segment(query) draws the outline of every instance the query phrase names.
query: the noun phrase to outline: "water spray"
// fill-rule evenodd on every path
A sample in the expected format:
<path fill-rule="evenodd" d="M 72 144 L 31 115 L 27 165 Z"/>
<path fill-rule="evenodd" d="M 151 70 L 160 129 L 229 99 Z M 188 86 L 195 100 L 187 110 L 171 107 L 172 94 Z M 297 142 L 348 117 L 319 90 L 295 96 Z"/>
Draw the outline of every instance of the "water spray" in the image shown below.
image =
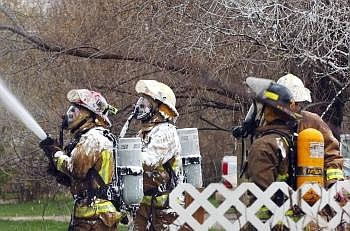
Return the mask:
<path fill-rule="evenodd" d="M 138 113 L 138 109 L 139 110 L 137 106 L 135 106 L 133 111 L 130 115 L 125 123 L 122 128 L 118 138 L 124 138 L 125 135 L 128 129 L 129 125 L 129 124 L 131 121 L 131 120 L 135 118 L 137 113 Z"/>
<path fill-rule="evenodd" d="M 332 99 L 330 103 L 325 110 L 321 115 L 322 116 L 320 116 L 322 120 L 323 118 L 333 105 L 337 99 L 340 94 L 348 87 L 349 87 L 350 83 L 350 81 L 348 81 L 336 94 L 333 99 Z"/>
<path fill-rule="evenodd" d="M 44 131 L 34 119 L 31 115 L 24 107 L 16 98 L 6 87 L 3 81 L 0 78 L 0 100 L 13 115 L 17 118 L 30 130 L 41 140 L 47 139 L 47 135 Z"/>

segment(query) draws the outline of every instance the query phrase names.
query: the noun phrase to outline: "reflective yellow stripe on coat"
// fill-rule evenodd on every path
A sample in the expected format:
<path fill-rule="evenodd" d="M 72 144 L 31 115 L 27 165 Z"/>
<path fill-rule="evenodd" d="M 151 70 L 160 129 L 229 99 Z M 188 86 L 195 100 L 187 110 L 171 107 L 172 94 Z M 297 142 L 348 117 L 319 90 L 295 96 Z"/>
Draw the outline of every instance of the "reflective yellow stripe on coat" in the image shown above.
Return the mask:
<path fill-rule="evenodd" d="M 99 174 L 103 180 L 105 184 L 106 184 L 110 183 L 111 177 L 111 169 L 112 161 L 111 156 L 112 156 L 110 152 L 106 150 L 104 150 L 101 152 L 102 160 L 101 169 L 99 170 Z"/>
<path fill-rule="evenodd" d="M 157 197 L 155 197 L 155 206 L 159 208 L 165 207 L 164 206 L 168 198 L 168 194 L 165 194 Z M 145 204 L 147 204 L 145 205 L 151 206 L 152 196 L 144 196 L 142 202 L 140 203 Z"/>
<path fill-rule="evenodd" d="M 88 218 L 93 216 L 96 215 L 109 212 L 116 212 L 116 209 L 110 201 L 106 201 L 102 202 L 98 202 L 90 206 L 86 205 L 87 206 L 76 206 L 75 211 L 75 217 L 82 218 Z"/>
<path fill-rule="evenodd" d="M 287 173 L 283 174 L 278 174 L 277 179 L 277 181 L 282 182 L 287 182 L 288 178 L 289 178 L 289 174 Z"/>
<path fill-rule="evenodd" d="M 327 180 L 338 179 L 344 179 L 343 171 L 339 169 L 336 169 L 330 168 L 326 170 L 326 178 Z"/>

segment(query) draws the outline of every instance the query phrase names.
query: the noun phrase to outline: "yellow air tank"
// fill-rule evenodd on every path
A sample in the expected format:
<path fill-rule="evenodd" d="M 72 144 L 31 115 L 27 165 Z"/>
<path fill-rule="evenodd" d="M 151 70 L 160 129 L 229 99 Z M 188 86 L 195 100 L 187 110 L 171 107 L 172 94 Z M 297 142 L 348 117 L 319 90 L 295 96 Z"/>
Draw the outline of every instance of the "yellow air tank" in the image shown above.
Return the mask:
<path fill-rule="evenodd" d="M 297 174 L 296 172 L 297 180 L 297 188 L 301 186 L 304 183 L 317 183 L 323 186 L 324 160 L 324 141 L 323 136 L 321 132 L 315 129 L 311 128 L 307 128 L 298 134 L 297 143 Z"/>

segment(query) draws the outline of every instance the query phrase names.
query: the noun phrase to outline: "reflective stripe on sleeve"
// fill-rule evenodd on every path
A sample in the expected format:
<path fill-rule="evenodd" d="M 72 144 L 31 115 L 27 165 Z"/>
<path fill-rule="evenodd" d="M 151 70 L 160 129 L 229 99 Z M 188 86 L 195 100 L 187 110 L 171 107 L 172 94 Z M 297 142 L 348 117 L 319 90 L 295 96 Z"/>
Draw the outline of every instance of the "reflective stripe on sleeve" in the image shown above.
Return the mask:
<path fill-rule="evenodd" d="M 67 157 L 66 155 L 60 155 L 56 160 L 56 167 L 59 171 L 66 172 L 65 163 L 65 159 L 66 161 Z"/>
<path fill-rule="evenodd" d="M 339 169 L 336 169 L 330 168 L 326 170 L 326 178 L 327 180 L 338 179 L 344 179 L 343 171 Z"/>
<path fill-rule="evenodd" d="M 163 207 L 164 207 L 165 203 L 166 203 L 168 198 L 168 194 L 164 194 L 166 195 L 160 195 L 162 196 L 155 197 L 155 206 L 160 208 Z M 149 206 L 151 206 L 152 196 L 144 196 L 142 202 L 140 202 Z"/>
<path fill-rule="evenodd" d="M 286 182 L 288 180 L 289 174 L 287 173 L 283 174 L 279 174 L 277 177 L 277 181 L 282 182 Z"/>
<path fill-rule="evenodd" d="M 100 202 L 95 204 L 91 206 L 76 206 L 74 216 L 80 218 L 88 218 L 93 216 L 96 215 L 108 212 L 117 212 L 116 209 L 110 201 L 106 201 L 104 202 Z"/>

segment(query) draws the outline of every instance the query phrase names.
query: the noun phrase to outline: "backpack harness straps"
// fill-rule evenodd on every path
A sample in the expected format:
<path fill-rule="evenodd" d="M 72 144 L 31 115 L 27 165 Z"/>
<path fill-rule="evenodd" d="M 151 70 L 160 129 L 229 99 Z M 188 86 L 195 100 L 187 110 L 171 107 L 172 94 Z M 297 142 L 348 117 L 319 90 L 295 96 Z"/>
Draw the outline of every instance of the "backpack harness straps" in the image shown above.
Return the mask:
<path fill-rule="evenodd" d="M 280 135 L 288 147 L 288 158 L 289 162 L 288 169 L 288 174 L 289 176 L 286 183 L 294 189 L 296 188 L 296 170 L 297 166 L 296 143 L 296 136 L 293 132 L 293 134 L 289 134 L 285 132 L 279 130 L 273 129 L 271 129 L 260 133 L 262 137 L 263 136 L 270 134 L 276 134 Z"/>
<path fill-rule="evenodd" d="M 95 198 L 105 199 L 111 201 L 116 207 L 118 209 L 120 205 L 120 200 L 119 202 L 120 197 L 119 192 L 117 186 L 117 182 L 118 178 L 116 172 L 113 170 L 112 181 L 110 184 L 105 184 L 105 183 L 101 176 L 95 168 L 91 168 L 88 172 L 85 178 L 89 182 L 88 189 L 83 191 L 76 195 L 78 200 L 83 200 L 89 203 L 93 202 Z M 103 135 L 113 143 L 113 155 L 114 161 L 116 158 L 116 153 L 117 139 L 109 130 L 100 128 L 96 128 L 96 130 L 101 131 Z M 100 187 L 96 189 L 93 187 L 93 183 L 94 179 Z M 78 143 L 76 141 L 75 145 Z"/>

